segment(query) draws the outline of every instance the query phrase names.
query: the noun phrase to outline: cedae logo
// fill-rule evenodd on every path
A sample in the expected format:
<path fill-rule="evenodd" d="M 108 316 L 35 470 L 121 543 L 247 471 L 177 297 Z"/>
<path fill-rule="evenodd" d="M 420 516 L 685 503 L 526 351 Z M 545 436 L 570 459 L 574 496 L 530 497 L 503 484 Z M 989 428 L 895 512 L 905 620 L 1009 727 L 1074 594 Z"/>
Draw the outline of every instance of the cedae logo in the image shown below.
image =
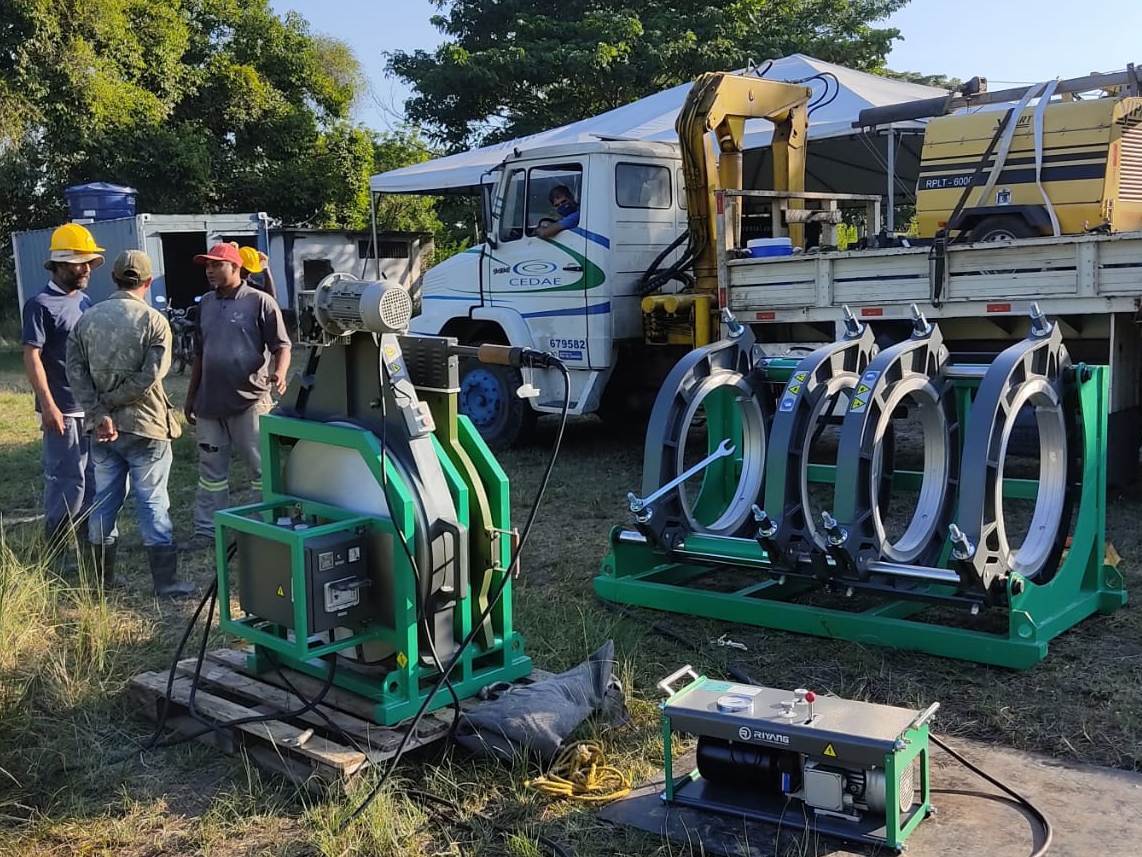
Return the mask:
<path fill-rule="evenodd" d="M 513 286 L 556 286 L 561 284 L 561 278 L 553 276 L 558 270 L 558 266 L 550 261 L 540 260 L 527 260 L 512 266 L 511 270 L 514 276 L 509 279 L 509 284 Z"/>

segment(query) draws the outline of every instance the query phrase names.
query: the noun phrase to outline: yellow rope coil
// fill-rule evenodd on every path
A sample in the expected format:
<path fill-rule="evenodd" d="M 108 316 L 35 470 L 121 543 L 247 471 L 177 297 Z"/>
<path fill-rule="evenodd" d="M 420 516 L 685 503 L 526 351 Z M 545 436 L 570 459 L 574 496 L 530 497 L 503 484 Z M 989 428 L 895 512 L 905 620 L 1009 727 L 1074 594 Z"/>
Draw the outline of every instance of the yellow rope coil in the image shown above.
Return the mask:
<path fill-rule="evenodd" d="M 545 775 L 525 781 L 524 785 L 548 795 L 589 802 L 600 802 L 614 800 L 625 796 L 631 791 L 631 784 L 627 776 L 613 766 L 606 764 L 606 758 L 600 743 L 592 741 L 581 741 L 569 745 L 560 752 Z"/>

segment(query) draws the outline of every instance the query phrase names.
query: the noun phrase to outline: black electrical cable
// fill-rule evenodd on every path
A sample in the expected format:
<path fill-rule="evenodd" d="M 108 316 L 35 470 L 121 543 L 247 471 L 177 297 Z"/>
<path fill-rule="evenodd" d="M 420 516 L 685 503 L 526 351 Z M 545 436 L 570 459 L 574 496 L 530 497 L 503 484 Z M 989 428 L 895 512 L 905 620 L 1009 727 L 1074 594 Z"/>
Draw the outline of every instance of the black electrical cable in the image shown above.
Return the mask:
<path fill-rule="evenodd" d="M 1048 852 L 1053 839 L 1053 828 L 1046 814 L 1027 798 L 995 777 L 989 774 L 963 756 L 935 735 L 929 734 L 931 741 L 960 764 L 1009 796 L 1028 811 L 1036 820 L 1040 824 L 1044 837 L 1042 844 L 1031 853 L 1030 857 L 1042 857 Z"/>
<path fill-rule="evenodd" d="M 560 449 L 570 407 L 571 384 L 569 372 L 563 362 L 553 356 L 527 351 L 527 357 L 534 359 L 540 359 L 560 372 L 564 385 L 564 395 L 560 423 L 549 460 L 534 499 L 511 562 L 485 607 L 435 683 L 425 697 L 412 721 L 407 728 L 387 770 L 383 773 L 365 798 L 341 825 L 342 831 L 359 818 L 379 793 L 384 783 L 402 759 L 410 738 L 416 731 L 431 702 L 478 633 L 483 622 L 495 608 L 516 571 L 520 558 L 529 538 Z"/>
<path fill-rule="evenodd" d="M 172 704 L 173 686 L 177 672 L 177 667 L 182 658 L 182 653 L 205 606 L 216 590 L 217 584 L 216 579 L 203 595 L 184 631 L 175 651 L 168 674 L 162 709 L 154 730 L 148 741 L 138 750 L 123 758 L 129 758 L 137 752 L 145 752 L 155 747 L 161 737 L 167 721 Z"/>
<path fill-rule="evenodd" d="M 304 704 L 297 710 L 278 711 L 221 721 L 209 720 L 199 713 L 193 703 L 201 680 L 201 672 L 205 659 L 205 651 L 213 618 L 217 595 L 217 578 L 215 578 L 201 600 L 187 627 L 171 665 L 163 708 L 156 730 L 146 745 L 131 754 L 159 748 L 167 748 L 191 741 L 210 733 L 237 726 L 301 716 L 315 709 L 324 699 L 332 687 L 336 669 L 336 659 L 332 662 L 328 676 L 317 696 L 312 701 L 298 695 Z M 188 711 L 193 718 L 205 724 L 205 728 L 196 732 L 179 734 L 163 741 L 158 740 L 173 704 L 172 696 L 174 679 L 183 649 L 208 600 L 210 605 L 191 683 L 188 705 Z M 237 545 L 230 545 L 226 553 L 227 563 L 236 555 Z"/>

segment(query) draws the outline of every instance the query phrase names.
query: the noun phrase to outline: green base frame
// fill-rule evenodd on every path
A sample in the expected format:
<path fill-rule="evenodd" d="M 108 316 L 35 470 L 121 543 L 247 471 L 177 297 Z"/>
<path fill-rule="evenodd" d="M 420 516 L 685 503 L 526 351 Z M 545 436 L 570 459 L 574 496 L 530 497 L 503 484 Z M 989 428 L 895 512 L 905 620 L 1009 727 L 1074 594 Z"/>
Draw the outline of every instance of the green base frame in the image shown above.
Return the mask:
<path fill-rule="evenodd" d="M 393 654 L 384 660 L 387 669 L 355 670 L 342 661 L 333 677 L 333 685 L 372 702 L 374 722 L 392 726 L 416 714 L 440 672 L 421 664 L 413 569 L 395 540 L 404 534 L 409 550 L 414 550 L 414 500 L 409 487 L 382 451 L 378 438 L 364 429 L 272 415 L 262 417 L 263 503 L 217 512 L 215 522 L 221 630 L 255 644 L 247 663 L 254 673 L 272 672 L 276 666 L 288 667 L 325 680 L 331 667 L 320 658 L 363 644 L 383 645 Z M 233 616 L 226 547 L 238 532 L 290 546 L 292 592 L 303 594 L 293 600 L 293 627 L 306 628 L 304 539 L 362 527 L 376 543 L 390 545 L 389 561 L 392 571 L 391 608 L 387 614 L 348 637 L 330 642 L 292 635 L 287 628 L 255 616 Z M 471 422 L 445 406 L 455 418 L 439 425 L 433 441 L 461 523 L 469 532 L 472 581 L 455 606 L 453 631 L 457 640 L 465 638 L 481 610 L 481 593 L 500 584 L 511 560 L 509 480 Z M 385 484 L 392 518 L 356 515 L 342 509 L 290 496 L 284 490 L 284 449 L 300 439 L 353 449 L 360 453 L 377 482 Z M 509 580 L 492 614 L 488 636 L 468 647 L 451 673 L 451 683 L 461 699 L 473 696 L 490 683 L 515 681 L 531 673 L 532 661 L 524 652 L 524 638 L 513 629 L 512 584 Z M 300 514 L 313 523 L 302 532 L 274 525 L 282 512 Z M 430 711 L 450 704 L 451 694 L 445 687 L 431 698 Z M 474 521 L 471 511 L 477 507 L 492 520 Z"/>
<path fill-rule="evenodd" d="M 1006 633 L 950 625 L 931 615 L 932 603 L 891 599 L 863 611 L 835 609 L 795 603 L 794 598 L 815 587 L 800 578 L 783 578 L 757 542 L 748 539 L 692 536 L 670 556 L 648 543 L 620 540 L 621 527 L 612 530 L 609 550 L 593 583 L 598 596 L 608 601 L 824 637 L 849 640 L 1018 669 L 1027 669 L 1045 658 L 1050 640 L 1095 613 L 1108 614 L 1126 603 L 1127 597 L 1121 572 L 1105 562 L 1105 521 L 1108 370 L 1104 367 L 1085 367 L 1090 373 L 1075 372 L 1083 439 L 1081 486 L 1071 544 L 1053 578 L 1041 583 L 1013 574 L 1008 577 L 1005 604 L 984 610 L 1006 612 Z M 727 569 L 757 569 L 758 580 L 731 592 L 718 592 L 702 586 Z M 1002 490 L 1007 497 L 1035 497 L 1037 480 L 1006 479 Z M 809 475 L 813 481 L 831 482 L 831 467 L 814 466 Z M 934 596 L 953 594 L 952 587 L 933 585 L 927 591 Z M 920 473 L 897 472 L 893 482 L 920 479 Z M 960 403 L 966 410 L 969 399 L 966 389 Z"/>

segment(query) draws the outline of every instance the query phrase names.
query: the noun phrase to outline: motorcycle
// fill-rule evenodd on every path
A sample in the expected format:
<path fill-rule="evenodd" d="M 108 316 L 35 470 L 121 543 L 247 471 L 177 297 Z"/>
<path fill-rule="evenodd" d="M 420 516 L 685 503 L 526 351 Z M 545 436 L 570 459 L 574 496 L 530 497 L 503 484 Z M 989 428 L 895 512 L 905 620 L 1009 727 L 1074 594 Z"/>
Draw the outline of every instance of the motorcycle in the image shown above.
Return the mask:
<path fill-rule="evenodd" d="M 159 301 L 162 306 L 162 312 L 167 318 L 171 328 L 173 341 L 172 356 L 172 367 L 176 373 L 183 374 L 187 366 L 192 364 L 197 350 L 198 322 L 198 303 L 202 300 L 200 295 L 190 307 L 176 308 L 169 305 L 165 300 Z"/>

